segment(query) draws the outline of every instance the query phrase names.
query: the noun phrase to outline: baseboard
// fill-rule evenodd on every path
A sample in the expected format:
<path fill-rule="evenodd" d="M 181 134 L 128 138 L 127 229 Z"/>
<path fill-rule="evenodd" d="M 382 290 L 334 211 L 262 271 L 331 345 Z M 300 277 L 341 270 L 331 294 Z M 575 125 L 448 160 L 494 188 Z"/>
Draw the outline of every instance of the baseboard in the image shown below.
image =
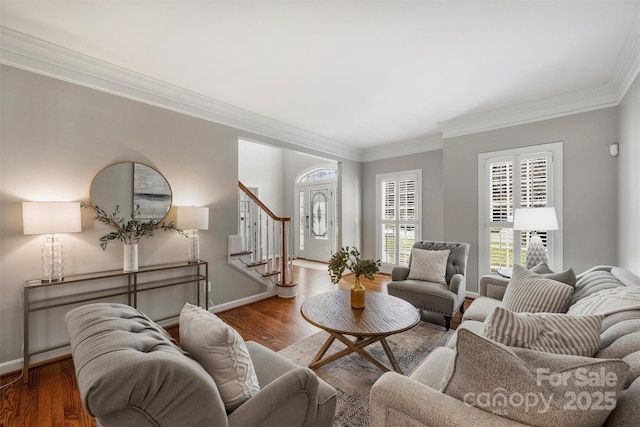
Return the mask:
<path fill-rule="evenodd" d="M 275 293 L 269 292 L 264 292 L 259 294 L 215 306 L 208 309 L 212 312 L 218 312 L 225 311 L 275 296 Z M 38 365 L 62 357 L 71 355 L 71 351 L 70 346 L 67 346 L 44 352 L 37 355 L 31 356 L 31 365 Z M 16 359 L 0 363 L 0 375 L 21 371 L 23 368 L 23 358 Z M 155 322 L 164 327 L 173 326 L 177 323 L 178 316 Z"/>
<path fill-rule="evenodd" d="M 274 296 L 277 294 L 274 292 L 265 292 L 258 294 L 237 300 L 217 305 L 214 307 L 210 307 L 209 311 L 215 313 L 246 305 L 255 302 L 269 298 Z"/>
<path fill-rule="evenodd" d="M 467 291 L 465 295 L 468 298 L 476 299 L 477 298 L 480 296 L 479 293 L 475 292 L 471 292 Z"/>
<path fill-rule="evenodd" d="M 45 363 L 63 357 L 71 355 L 71 351 L 70 346 L 66 346 L 31 356 L 31 366 Z M 0 363 L 0 375 L 4 375 L 10 373 L 23 370 L 23 358 L 13 360 Z"/>

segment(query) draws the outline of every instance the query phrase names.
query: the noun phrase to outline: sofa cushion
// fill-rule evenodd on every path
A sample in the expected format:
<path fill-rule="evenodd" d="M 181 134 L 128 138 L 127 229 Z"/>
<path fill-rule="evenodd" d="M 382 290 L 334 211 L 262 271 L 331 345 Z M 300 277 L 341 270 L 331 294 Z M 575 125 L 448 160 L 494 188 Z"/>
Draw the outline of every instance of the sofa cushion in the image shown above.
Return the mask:
<path fill-rule="evenodd" d="M 548 266 L 545 262 L 542 262 L 531 268 L 529 271 L 540 275 L 545 278 L 558 281 L 567 284 L 571 286 L 575 286 L 577 279 L 574 271 L 570 268 L 562 272 L 553 272 Z"/>
<path fill-rule="evenodd" d="M 455 351 L 453 349 L 445 347 L 439 347 L 430 352 L 426 359 L 419 364 L 408 376 L 412 379 L 437 390 L 439 389 L 442 383 L 444 374 L 448 365 L 455 355 Z"/>
<path fill-rule="evenodd" d="M 468 330 L 478 335 L 479 335 L 485 323 L 477 321 L 469 320 L 463 322 L 458 326 L 457 331 L 464 329 Z M 446 342 L 445 346 L 452 349 L 455 349 L 457 342 L 457 333 L 454 333 Z"/>
<path fill-rule="evenodd" d="M 514 312 L 566 312 L 573 290 L 571 286 L 549 279 L 544 278 L 537 274 L 529 271 L 517 264 L 513 265 L 513 273 L 506 290 L 502 303 L 502 307 Z"/>
<path fill-rule="evenodd" d="M 558 354 L 567 354 L 587 357 L 591 357 L 599 350 L 600 340 L 600 331 L 604 315 L 582 316 L 572 316 L 564 314 L 548 313 L 515 313 L 497 306 L 485 322 L 480 334 L 489 339 L 513 347 L 518 347 Z"/>
<path fill-rule="evenodd" d="M 441 389 L 444 393 L 468 404 L 516 421 L 535 426 L 559 425 L 569 427 L 601 426 L 615 405 L 617 397 L 623 385 L 629 366 L 621 360 L 604 360 L 575 356 L 551 354 L 527 349 L 510 348 L 477 335 L 467 330 L 459 330 L 458 343 L 455 356 L 448 366 Z"/>
<path fill-rule="evenodd" d="M 411 259 L 410 270 L 408 280 L 419 280 L 443 284 L 447 284 L 446 278 L 447 266 L 447 261 L 451 250 L 426 250 L 413 248 L 411 252 Z"/>
<path fill-rule="evenodd" d="M 500 300 L 488 297 L 482 296 L 477 298 L 476 298 L 466 310 L 463 316 L 463 320 L 466 321 L 470 320 L 482 322 L 486 320 L 488 316 L 492 313 L 494 309 L 502 304 Z"/>
<path fill-rule="evenodd" d="M 179 319 L 180 345 L 196 360 L 200 363 L 214 380 L 217 386 L 227 411 L 232 411 L 251 397 L 259 392 L 260 388 L 248 350 L 241 336 L 232 328 L 215 315 L 199 307 L 186 303 L 182 310 Z"/>

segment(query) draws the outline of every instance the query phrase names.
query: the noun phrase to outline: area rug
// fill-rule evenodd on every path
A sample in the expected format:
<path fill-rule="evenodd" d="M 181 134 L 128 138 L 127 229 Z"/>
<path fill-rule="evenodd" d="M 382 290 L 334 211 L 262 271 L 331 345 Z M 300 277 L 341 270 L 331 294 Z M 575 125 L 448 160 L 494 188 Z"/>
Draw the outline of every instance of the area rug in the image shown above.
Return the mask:
<path fill-rule="evenodd" d="M 333 427 L 343 426 L 356 427 L 369 426 L 369 411 L 368 407 L 370 390 L 375 381 L 382 375 L 382 371 L 360 356 L 353 353 L 349 355 L 316 369 L 317 375 L 338 390 L 336 412 Z M 388 337 L 387 340 L 404 374 L 408 375 L 435 348 L 443 346 L 454 331 L 445 332 L 444 327 L 421 321 L 417 326 L 408 331 Z M 321 331 L 280 351 L 281 354 L 303 366 L 308 366 L 329 335 L 326 331 Z M 385 365 L 391 366 L 380 342 L 367 346 L 366 350 Z M 336 340 L 326 354 L 331 354 L 344 348 L 344 345 Z"/>

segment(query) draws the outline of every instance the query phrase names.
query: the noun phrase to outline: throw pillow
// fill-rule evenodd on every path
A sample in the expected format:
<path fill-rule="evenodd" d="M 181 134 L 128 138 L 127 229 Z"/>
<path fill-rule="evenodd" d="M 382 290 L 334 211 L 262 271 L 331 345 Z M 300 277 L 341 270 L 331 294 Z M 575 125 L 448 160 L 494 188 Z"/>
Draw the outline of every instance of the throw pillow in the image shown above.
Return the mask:
<path fill-rule="evenodd" d="M 442 251 L 413 248 L 411 254 L 410 272 L 407 279 L 414 280 L 420 280 L 438 283 L 446 285 L 446 268 L 450 250 L 442 250 Z"/>
<path fill-rule="evenodd" d="M 215 315 L 199 307 L 186 303 L 182 310 L 179 319 L 179 326 L 180 344 L 195 360 L 203 366 L 216 383 L 221 397 L 228 412 L 233 411 L 248 399 L 258 393 L 260 388 L 248 350 L 241 336 L 232 328 Z"/>
<path fill-rule="evenodd" d="M 615 407 L 617 398 L 624 384 L 629 367 L 624 361 L 616 359 L 600 359 L 544 353 L 527 349 L 512 348 L 490 341 L 465 329 L 458 331 L 458 342 L 455 356 L 448 365 L 443 380 L 441 391 L 469 405 L 528 425 L 574 427 L 601 426 Z"/>
<path fill-rule="evenodd" d="M 529 269 L 529 271 L 539 274 L 543 274 L 554 273 L 548 266 L 546 262 L 543 261 Z"/>
<path fill-rule="evenodd" d="M 507 287 L 501 304 L 503 308 L 515 312 L 551 312 L 562 313 L 566 312 L 573 291 L 573 287 L 557 281 L 544 278 L 527 270 L 518 264 L 514 264 L 511 278 Z"/>
<path fill-rule="evenodd" d="M 531 272 L 536 273 L 543 277 L 561 282 L 567 284 L 571 286 L 575 286 L 577 279 L 574 271 L 570 268 L 565 271 L 556 273 L 551 270 L 545 262 L 541 262 L 529 270 Z"/>
<path fill-rule="evenodd" d="M 599 350 L 601 325 L 604 316 L 600 315 L 586 316 L 573 316 L 565 314 L 547 313 L 514 313 L 501 307 L 496 307 L 485 321 L 479 335 L 508 346 L 526 348 L 550 353 L 563 354 L 591 357 Z"/>

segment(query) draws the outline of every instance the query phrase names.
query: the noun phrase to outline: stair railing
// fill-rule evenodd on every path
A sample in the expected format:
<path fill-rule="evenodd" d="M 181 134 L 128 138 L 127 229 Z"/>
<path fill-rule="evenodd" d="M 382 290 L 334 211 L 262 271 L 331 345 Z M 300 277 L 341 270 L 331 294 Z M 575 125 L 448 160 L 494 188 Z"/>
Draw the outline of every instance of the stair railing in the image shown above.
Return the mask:
<path fill-rule="evenodd" d="M 279 286 L 293 286 L 293 251 L 291 218 L 277 216 L 244 185 L 238 180 L 239 222 L 239 233 L 242 243 L 242 251 L 250 254 L 249 266 L 265 266 L 263 276 L 279 275 Z"/>

